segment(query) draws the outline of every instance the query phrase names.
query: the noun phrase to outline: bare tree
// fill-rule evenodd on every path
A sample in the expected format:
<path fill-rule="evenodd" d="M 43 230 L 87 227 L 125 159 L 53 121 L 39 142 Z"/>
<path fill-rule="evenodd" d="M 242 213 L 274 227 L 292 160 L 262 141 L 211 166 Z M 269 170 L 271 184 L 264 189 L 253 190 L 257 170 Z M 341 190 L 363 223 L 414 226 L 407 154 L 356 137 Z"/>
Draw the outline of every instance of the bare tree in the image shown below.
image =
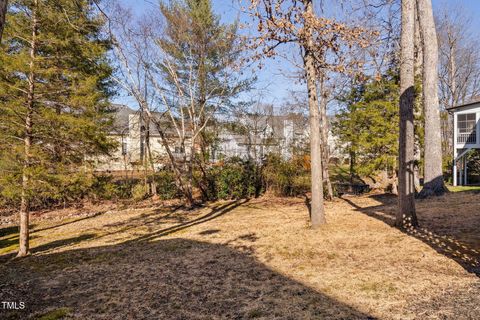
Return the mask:
<path fill-rule="evenodd" d="M 312 198 L 311 205 L 311 219 L 312 227 L 315 228 L 326 222 L 324 211 L 323 200 L 322 166 L 320 121 L 321 121 L 318 104 L 316 80 L 317 78 L 315 66 L 313 32 L 312 27 L 305 24 L 307 37 L 303 47 L 304 51 L 304 60 L 308 93 L 308 98 L 310 126 L 310 141 L 311 163 Z M 305 1 L 305 11 L 307 15 L 314 15 L 313 10 L 313 5 L 311 0 Z"/>
<path fill-rule="evenodd" d="M 321 127 L 322 151 L 322 155 L 323 181 L 327 189 L 326 196 L 328 200 L 333 200 L 333 189 L 329 173 L 329 168 L 330 153 L 328 141 L 329 125 L 327 115 L 327 106 L 331 93 L 328 87 L 325 74 L 321 74 L 318 81 L 319 83 L 319 92 L 321 97 L 320 102 Z"/>
<path fill-rule="evenodd" d="M 417 0 L 418 16 L 423 47 L 423 66 L 422 71 L 423 75 L 422 90 L 425 124 L 424 128 L 425 132 L 424 167 L 424 186 L 419 196 L 423 198 L 433 195 L 441 195 L 447 191 L 444 182 L 442 168 L 442 142 L 440 116 L 438 93 L 438 48 L 436 31 L 431 0 Z"/>
<path fill-rule="evenodd" d="M 112 7 L 112 16 L 116 18 L 111 20 L 109 26 L 110 37 L 113 44 L 113 52 L 119 64 L 118 73 L 113 77 L 114 81 L 136 100 L 139 106 L 137 127 L 138 126 L 140 133 L 140 147 L 139 154 L 141 166 L 143 167 L 145 186 L 149 186 L 150 192 L 152 196 L 156 196 L 156 185 L 154 179 L 148 182 L 149 172 L 154 173 L 155 171 L 154 161 L 151 149 L 150 134 L 151 121 L 149 115 L 150 106 L 152 98 L 147 88 L 150 86 L 145 68 L 144 62 L 147 51 L 148 45 L 147 41 L 151 41 L 146 36 L 149 26 L 147 22 L 143 24 L 133 25 L 134 20 L 132 13 L 119 6 Z"/>
<path fill-rule="evenodd" d="M 461 7 L 456 4 L 444 7 L 440 13 L 436 17 L 436 24 L 438 37 L 439 51 L 439 58 L 440 62 L 439 69 L 440 90 L 439 92 L 443 123 L 442 127 L 443 145 L 443 155 L 451 155 L 453 150 L 453 118 L 444 110 L 456 105 L 473 99 L 480 94 L 480 42 L 470 28 L 472 24 L 472 17 Z"/>
<path fill-rule="evenodd" d="M 468 100 L 480 94 L 480 42 L 477 38 L 477 35 L 472 33 L 470 28 L 472 19 L 459 5 L 445 7 L 443 10 L 436 18 L 440 63 L 439 73 L 440 85 L 440 100 L 443 107 L 447 108 Z"/>
<path fill-rule="evenodd" d="M 0 0 L 0 44 L 2 40 L 3 31 L 5 26 L 6 16 L 8 4 L 8 0 Z"/>
<path fill-rule="evenodd" d="M 140 126 L 150 126 L 151 122 L 156 128 L 160 136 L 160 140 L 165 150 L 168 160 L 176 179 L 177 186 L 184 196 L 188 205 L 192 206 L 194 202 L 191 183 L 189 179 L 185 180 L 185 173 L 172 148 L 172 144 L 167 134 L 168 126 L 172 120 L 176 130 L 181 150 L 185 151 L 187 140 L 185 117 L 181 118 L 182 124 L 178 125 L 176 116 L 171 113 L 168 114 L 169 108 L 155 115 L 151 112 L 157 108 L 152 106 L 145 94 L 147 85 L 151 86 L 152 91 L 158 92 L 154 86 L 159 86 L 158 81 L 152 77 L 153 53 L 156 48 L 155 41 L 157 37 L 154 32 L 159 26 L 157 20 L 150 20 L 144 17 L 141 23 L 133 18 L 131 12 L 119 6 L 115 6 L 107 17 L 110 22 L 110 33 L 113 44 L 114 53 L 119 64 L 119 75 L 114 77 L 115 81 L 130 95 L 138 102 L 141 111 Z M 171 102 L 165 91 L 160 91 L 160 98 L 169 107 Z M 153 169 L 153 161 L 150 150 L 148 150 L 149 161 Z M 187 153 L 183 152 L 184 157 L 183 164 L 187 163 Z M 146 133 L 142 132 L 141 140 Z"/>
<path fill-rule="evenodd" d="M 250 12 L 257 21 L 259 35 L 251 46 L 264 49 L 257 54 L 256 58 L 270 57 L 276 55 L 276 48 L 283 44 L 295 43 L 301 48 L 304 72 L 308 96 L 310 127 L 310 147 L 312 191 L 310 217 L 312 228 L 318 227 L 326 221 L 323 207 L 322 158 L 321 117 L 317 91 L 318 69 L 327 69 L 345 73 L 348 68 L 346 59 L 350 56 L 339 54 L 344 46 L 366 46 L 371 35 L 361 28 L 353 28 L 331 19 L 317 17 L 314 11 L 312 0 L 268 0 L 262 1 L 250 0 Z M 326 57 L 330 57 L 334 61 L 327 61 Z"/>
<path fill-rule="evenodd" d="M 194 168 L 198 168 L 205 174 L 203 159 L 198 153 L 202 135 L 219 110 L 227 105 L 230 99 L 243 90 L 247 90 L 248 81 L 239 80 L 239 61 L 229 52 L 222 54 L 220 47 L 227 44 L 220 41 L 218 50 L 215 54 L 215 61 L 222 64 L 221 72 L 215 73 L 215 79 L 206 88 L 204 77 L 199 76 L 197 65 L 197 54 L 194 46 L 189 46 L 184 42 L 175 44 L 175 40 L 190 41 L 192 32 L 191 17 L 185 10 L 176 10 L 168 13 L 173 20 L 168 21 L 176 24 L 175 35 L 169 25 L 164 26 L 159 19 L 142 17 L 141 21 L 133 19 L 126 10 L 117 5 L 116 12 L 110 15 L 115 27 L 112 33 L 115 54 L 121 66 L 121 77 L 114 78 L 123 89 L 136 99 L 144 113 L 147 121 L 153 124 L 158 132 L 170 166 L 175 174 L 177 185 L 185 197 L 188 206 L 194 205 L 193 191 L 194 179 Z M 230 44 L 229 49 L 236 50 L 236 35 L 233 28 L 231 32 L 221 33 Z M 138 79 L 148 79 L 149 93 L 155 97 L 148 102 Z M 172 45 L 177 45 L 181 49 L 172 51 Z M 159 11 L 159 17 L 165 16 L 166 11 Z M 179 152 L 174 154 L 173 147 L 178 147 Z M 196 184 L 202 189 L 202 193 L 207 194 L 200 184 Z M 201 99 L 197 99 L 200 93 Z"/>
<path fill-rule="evenodd" d="M 414 166 L 415 190 L 417 193 L 421 191 L 420 176 L 420 165 L 422 157 L 422 143 L 421 138 L 423 134 L 424 127 L 423 122 L 423 95 L 421 89 L 415 98 L 414 117 L 415 148 L 414 153 L 415 161 Z M 415 82 L 422 78 L 423 66 L 423 45 L 421 37 L 420 26 L 418 16 L 417 6 L 415 3 L 415 36 L 414 40 L 415 56 L 414 72 Z"/>
<path fill-rule="evenodd" d="M 414 163 L 414 116 L 413 112 L 414 108 L 414 50 L 415 0 L 402 0 L 401 60 L 400 58 L 400 122 L 399 143 L 398 208 L 396 216 L 396 225 L 401 228 L 418 225 L 415 207 Z"/>

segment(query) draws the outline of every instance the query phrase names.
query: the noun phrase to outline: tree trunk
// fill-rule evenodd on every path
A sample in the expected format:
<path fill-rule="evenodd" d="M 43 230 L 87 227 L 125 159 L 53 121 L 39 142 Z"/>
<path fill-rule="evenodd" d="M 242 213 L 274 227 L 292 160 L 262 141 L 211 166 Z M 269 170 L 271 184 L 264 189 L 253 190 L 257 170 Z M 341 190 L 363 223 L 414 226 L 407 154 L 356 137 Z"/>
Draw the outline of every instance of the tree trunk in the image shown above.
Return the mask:
<path fill-rule="evenodd" d="M 20 208 L 19 239 L 19 251 L 16 257 L 22 257 L 29 254 L 29 211 L 30 207 L 28 191 L 29 187 L 31 159 L 32 129 L 32 118 L 34 106 L 35 94 L 35 62 L 37 39 L 37 18 L 38 0 L 33 1 L 32 16 L 32 38 L 30 44 L 30 57 L 28 81 L 27 110 L 26 112 L 24 130 L 25 130 L 24 145 L 24 163 L 22 173 L 21 202 Z"/>
<path fill-rule="evenodd" d="M 422 152 L 421 136 L 423 135 L 423 123 L 422 119 L 423 111 L 423 96 L 421 90 L 415 98 L 414 117 L 414 122 L 415 144 L 414 155 L 415 161 L 414 165 L 415 191 L 417 193 L 421 191 L 420 176 L 420 167 Z M 415 32 L 414 45 L 415 53 L 414 76 L 415 82 L 422 78 L 423 60 L 423 47 L 421 39 L 420 28 L 417 10 L 415 12 Z"/>
<path fill-rule="evenodd" d="M 400 96 L 399 147 L 398 206 L 398 210 L 395 223 L 397 227 L 404 228 L 418 225 L 415 209 L 414 162 L 414 57 L 414 22 L 415 18 L 414 9 L 414 0 L 402 0 L 402 20 L 401 43 L 400 78 Z"/>
<path fill-rule="evenodd" d="M 184 181 L 182 177 L 182 174 L 179 168 L 178 168 L 176 160 L 170 148 L 169 142 L 163 130 L 158 122 L 153 121 L 156 126 L 159 133 L 161 142 L 165 149 L 167 153 L 168 158 L 169 158 L 178 188 L 180 189 L 184 196 L 188 207 L 193 207 L 194 201 L 192 191 Z M 152 118 L 150 112 L 148 112 L 148 116 L 151 122 Z M 186 149 L 181 149 L 184 150 Z"/>
<path fill-rule="evenodd" d="M 356 175 L 355 169 L 356 159 L 356 154 L 352 147 L 351 149 L 350 147 L 349 154 L 349 173 L 350 183 L 352 184 Z"/>
<path fill-rule="evenodd" d="M 418 196 L 423 198 L 435 195 L 441 195 L 445 193 L 446 189 L 443 178 L 442 165 L 442 144 L 440 116 L 438 94 L 438 50 L 437 37 L 433 15 L 431 0 L 417 0 L 418 14 L 423 45 L 423 95 L 425 119 L 425 140 L 424 163 L 424 187 Z"/>
<path fill-rule="evenodd" d="M 329 175 L 328 167 L 329 161 L 328 134 L 327 104 L 328 98 L 328 93 L 325 87 L 324 79 L 324 75 L 320 75 L 320 94 L 321 98 L 320 102 L 320 106 L 322 142 L 321 141 L 322 151 L 322 160 L 323 176 L 323 180 L 327 189 L 327 194 L 326 196 L 329 201 L 333 200 L 333 190 L 331 182 Z"/>
<path fill-rule="evenodd" d="M 313 46 L 313 39 L 311 27 L 306 26 L 307 31 L 310 36 L 308 41 L 304 48 L 305 52 L 304 60 L 307 82 L 309 110 L 310 132 L 311 173 L 311 190 L 312 194 L 310 216 L 312 228 L 317 228 L 322 224 L 326 223 L 323 202 L 322 164 L 321 148 L 320 117 L 317 95 L 316 80 L 316 73 L 314 63 L 314 52 L 310 51 Z M 311 0 L 305 0 L 306 13 L 313 14 L 313 5 Z"/>
<path fill-rule="evenodd" d="M 154 161 L 152 155 L 150 141 L 150 121 L 148 117 L 149 116 L 145 117 L 145 140 L 146 154 L 146 158 L 150 167 L 151 172 L 152 170 L 151 180 L 149 183 L 150 187 L 150 191 L 152 196 L 155 197 L 157 196 L 157 191 L 155 179 L 155 170 Z"/>
<path fill-rule="evenodd" d="M 8 0 L 0 0 L 0 42 L 1 44 L 4 29 L 5 25 L 6 16 L 8 4 Z"/>

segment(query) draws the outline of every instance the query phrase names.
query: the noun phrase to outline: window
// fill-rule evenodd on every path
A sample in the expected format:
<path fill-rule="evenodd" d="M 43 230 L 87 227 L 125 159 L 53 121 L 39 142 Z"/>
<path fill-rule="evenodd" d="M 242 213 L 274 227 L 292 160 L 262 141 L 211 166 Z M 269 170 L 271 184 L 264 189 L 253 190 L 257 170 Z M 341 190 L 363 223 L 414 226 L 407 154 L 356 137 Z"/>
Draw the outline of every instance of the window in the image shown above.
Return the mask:
<path fill-rule="evenodd" d="M 475 132 L 476 122 L 476 117 L 475 113 L 472 113 L 468 114 L 460 114 L 457 116 L 458 122 L 458 133 L 468 133 Z"/>
<path fill-rule="evenodd" d="M 183 148 L 179 146 L 175 146 L 175 153 L 179 154 L 183 154 L 184 152 L 184 148 Z"/>
<path fill-rule="evenodd" d="M 122 155 L 126 155 L 128 150 L 127 149 L 127 143 L 126 141 L 122 141 Z"/>
<path fill-rule="evenodd" d="M 457 142 L 462 143 L 476 143 L 476 113 L 470 113 L 468 114 L 459 114 L 457 117 L 457 131 L 458 135 Z"/>

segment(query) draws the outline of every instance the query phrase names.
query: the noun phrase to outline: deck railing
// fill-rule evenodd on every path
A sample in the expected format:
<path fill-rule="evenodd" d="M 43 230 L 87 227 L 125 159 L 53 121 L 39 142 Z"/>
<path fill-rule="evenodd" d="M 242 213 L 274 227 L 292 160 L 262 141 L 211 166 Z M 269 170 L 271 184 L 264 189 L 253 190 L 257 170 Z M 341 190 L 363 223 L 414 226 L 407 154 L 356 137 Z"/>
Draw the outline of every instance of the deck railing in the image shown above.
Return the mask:
<path fill-rule="evenodd" d="M 457 143 L 468 144 L 476 144 L 476 132 L 471 132 L 469 133 L 458 133 L 457 136 Z"/>

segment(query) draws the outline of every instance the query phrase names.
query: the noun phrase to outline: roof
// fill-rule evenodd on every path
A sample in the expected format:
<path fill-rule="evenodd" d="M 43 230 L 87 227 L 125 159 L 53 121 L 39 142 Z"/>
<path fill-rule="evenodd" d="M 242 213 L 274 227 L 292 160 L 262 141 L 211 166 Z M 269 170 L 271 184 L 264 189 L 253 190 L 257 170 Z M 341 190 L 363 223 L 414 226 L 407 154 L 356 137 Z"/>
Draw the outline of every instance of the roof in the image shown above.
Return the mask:
<path fill-rule="evenodd" d="M 460 108 L 469 106 L 480 103 L 480 96 L 476 96 L 469 101 L 465 103 L 460 104 L 450 107 L 446 107 L 447 111 L 454 110 Z"/>
<path fill-rule="evenodd" d="M 113 121 L 112 128 L 110 133 L 116 135 L 120 135 L 129 134 L 129 131 L 132 127 L 130 122 L 132 119 L 131 115 L 137 115 L 133 118 L 137 125 L 139 120 L 140 113 L 138 110 L 134 110 L 129 107 L 125 105 L 117 104 L 111 104 L 111 111 L 113 114 Z M 170 120 L 163 117 L 161 113 L 152 111 L 151 114 L 153 118 L 158 120 L 161 124 L 165 134 L 169 136 L 177 134 Z M 159 134 L 157 126 L 152 120 L 149 124 L 150 134 L 152 136 L 158 136 Z"/>
<path fill-rule="evenodd" d="M 130 114 L 134 114 L 137 112 L 125 105 L 116 104 L 112 104 L 111 106 L 111 110 L 114 114 L 113 119 L 113 123 L 111 133 L 118 134 L 125 134 L 129 128 L 129 116 Z"/>

